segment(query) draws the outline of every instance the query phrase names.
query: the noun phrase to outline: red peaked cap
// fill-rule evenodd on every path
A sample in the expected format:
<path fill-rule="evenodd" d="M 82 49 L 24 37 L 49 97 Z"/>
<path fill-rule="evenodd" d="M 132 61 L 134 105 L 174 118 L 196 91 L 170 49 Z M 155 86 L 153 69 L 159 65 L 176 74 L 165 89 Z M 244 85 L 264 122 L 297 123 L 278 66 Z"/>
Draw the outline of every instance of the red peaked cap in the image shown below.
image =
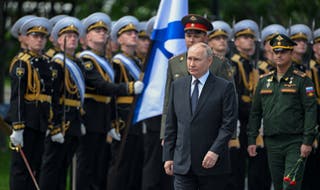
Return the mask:
<path fill-rule="evenodd" d="M 213 27 L 210 21 L 203 17 L 199 15 L 194 14 L 191 14 L 184 16 L 181 21 L 184 27 L 184 31 L 189 30 L 199 30 L 205 32 L 213 30 Z"/>

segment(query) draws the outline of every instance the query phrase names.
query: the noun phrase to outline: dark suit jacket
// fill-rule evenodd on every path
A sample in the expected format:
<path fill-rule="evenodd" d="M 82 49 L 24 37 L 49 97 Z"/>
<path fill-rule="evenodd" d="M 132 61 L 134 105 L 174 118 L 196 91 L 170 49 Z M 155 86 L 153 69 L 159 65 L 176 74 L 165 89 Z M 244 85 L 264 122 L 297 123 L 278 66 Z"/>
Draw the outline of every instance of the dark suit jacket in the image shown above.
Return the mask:
<path fill-rule="evenodd" d="M 232 82 L 223 79 L 215 76 L 210 73 L 202 90 L 194 115 L 192 116 L 190 100 L 191 76 L 184 77 L 176 80 L 172 84 L 169 102 L 165 134 L 163 156 L 163 161 L 173 160 L 173 170 L 175 174 L 186 174 L 191 169 L 197 175 L 208 175 L 230 173 L 230 168 L 228 150 L 228 143 L 236 126 L 237 110 L 236 93 Z M 202 168 L 202 161 L 206 154 L 209 150 L 218 153 L 219 157 L 215 166 L 209 169 Z"/>
<path fill-rule="evenodd" d="M 161 124 L 160 138 L 163 139 L 164 137 L 165 126 L 167 114 L 168 104 L 170 92 L 171 85 L 173 81 L 181 77 L 183 77 L 189 75 L 187 65 L 187 52 L 184 53 L 176 56 L 175 56 L 169 60 L 168 66 L 166 83 L 165 88 L 165 93 L 163 109 Z M 234 84 L 231 65 L 229 64 L 229 60 L 225 58 L 221 60 L 218 56 L 213 56 L 213 63 L 211 64 L 209 69 L 211 73 L 217 76 L 233 82 Z"/>

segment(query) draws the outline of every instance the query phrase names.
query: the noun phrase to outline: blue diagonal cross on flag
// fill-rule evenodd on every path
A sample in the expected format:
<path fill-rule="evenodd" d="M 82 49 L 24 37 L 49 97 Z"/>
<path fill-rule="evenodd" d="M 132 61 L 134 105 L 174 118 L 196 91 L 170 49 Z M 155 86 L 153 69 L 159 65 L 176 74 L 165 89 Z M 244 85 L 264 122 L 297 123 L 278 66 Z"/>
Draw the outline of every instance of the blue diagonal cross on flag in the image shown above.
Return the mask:
<path fill-rule="evenodd" d="M 149 53 L 149 57 L 144 76 L 143 81 L 145 85 L 145 88 L 143 92 L 138 98 L 134 114 L 133 123 L 135 123 L 148 118 L 162 114 L 165 87 L 168 63 L 168 60 L 174 55 L 180 54 L 186 51 L 186 46 L 184 38 L 184 29 L 180 19 L 188 14 L 188 0 L 161 0 L 157 14 L 151 39 L 153 41 L 151 49 Z"/>

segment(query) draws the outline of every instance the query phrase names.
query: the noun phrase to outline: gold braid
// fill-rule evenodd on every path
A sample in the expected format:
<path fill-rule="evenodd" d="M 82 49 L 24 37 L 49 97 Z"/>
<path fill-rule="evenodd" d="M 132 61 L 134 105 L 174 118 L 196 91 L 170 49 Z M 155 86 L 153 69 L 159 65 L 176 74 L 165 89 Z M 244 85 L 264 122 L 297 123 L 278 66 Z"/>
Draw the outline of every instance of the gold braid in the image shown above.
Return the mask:
<path fill-rule="evenodd" d="M 100 66 L 96 61 L 95 59 L 90 56 L 84 56 L 84 58 L 87 58 L 91 60 L 94 64 L 96 68 L 100 74 L 103 78 L 103 79 L 107 81 L 111 81 L 110 77 L 107 75 L 108 74 L 104 72 Z"/>
<path fill-rule="evenodd" d="M 70 79 L 70 74 L 68 70 L 66 72 L 65 80 L 66 78 L 65 82 L 66 90 L 71 94 L 76 94 L 78 92 L 78 88 L 77 88 L 76 84 L 73 83 Z"/>

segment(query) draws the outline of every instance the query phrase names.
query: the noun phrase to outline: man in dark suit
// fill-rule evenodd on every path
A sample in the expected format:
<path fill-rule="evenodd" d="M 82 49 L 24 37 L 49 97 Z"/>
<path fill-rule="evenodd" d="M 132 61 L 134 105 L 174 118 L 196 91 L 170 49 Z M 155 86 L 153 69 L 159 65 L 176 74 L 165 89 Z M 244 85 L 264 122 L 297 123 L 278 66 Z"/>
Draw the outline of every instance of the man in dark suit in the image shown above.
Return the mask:
<path fill-rule="evenodd" d="M 215 76 L 209 72 L 209 68 L 212 62 L 212 50 L 206 43 L 197 43 L 189 48 L 187 58 L 188 71 L 191 75 L 177 80 L 172 83 L 166 125 L 163 155 L 164 165 L 165 170 L 168 175 L 174 175 L 174 185 L 176 190 L 196 190 L 223 189 L 226 183 L 228 175 L 231 171 L 230 167 L 228 151 L 228 143 L 236 126 L 237 110 L 236 94 L 232 82 L 223 79 Z"/>

